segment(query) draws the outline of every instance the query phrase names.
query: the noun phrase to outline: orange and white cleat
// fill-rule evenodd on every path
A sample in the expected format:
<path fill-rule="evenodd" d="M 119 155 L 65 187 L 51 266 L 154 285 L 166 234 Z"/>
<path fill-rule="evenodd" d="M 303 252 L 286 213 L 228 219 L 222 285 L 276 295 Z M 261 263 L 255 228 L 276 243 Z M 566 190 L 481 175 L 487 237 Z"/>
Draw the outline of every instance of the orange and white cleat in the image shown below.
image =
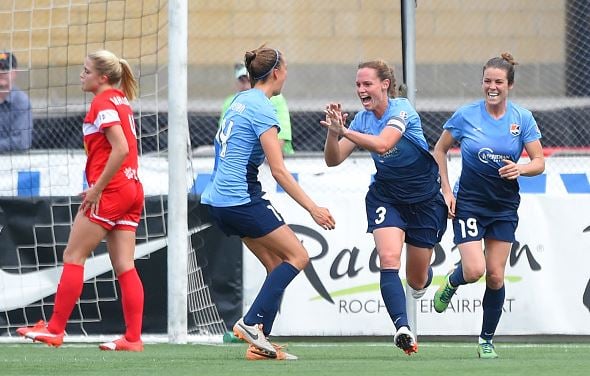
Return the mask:
<path fill-rule="evenodd" d="M 276 344 L 272 344 L 276 351 L 276 356 L 270 356 L 267 352 L 256 347 L 252 345 L 249 346 L 246 352 L 246 359 L 251 360 L 297 360 L 298 357 L 283 350 L 285 346 L 278 345 Z"/>
<path fill-rule="evenodd" d="M 63 341 L 64 333 L 58 334 L 52 333 L 47 329 L 47 325 L 44 320 L 40 320 L 34 326 L 30 327 L 21 327 L 16 330 L 17 334 L 26 338 L 33 340 L 33 342 L 41 342 L 54 347 L 58 347 L 62 345 Z"/>
<path fill-rule="evenodd" d="M 99 345 L 99 348 L 104 351 L 119 351 L 138 352 L 142 352 L 144 349 L 143 343 L 141 340 L 134 342 L 127 341 L 125 337 L 122 337 L 118 339 L 110 342 L 106 342 Z"/>
<path fill-rule="evenodd" d="M 404 326 L 399 328 L 396 333 L 394 337 L 394 342 L 396 346 L 404 351 L 407 355 L 411 355 L 418 352 L 418 344 L 414 336 L 408 327 Z"/>
<path fill-rule="evenodd" d="M 272 358 L 276 357 L 276 351 L 275 347 L 271 344 L 265 336 L 263 332 L 263 325 L 261 324 L 248 325 L 244 323 L 243 318 L 242 318 L 234 325 L 233 329 L 234 335 L 238 338 L 248 343 L 258 349 L 262 351 L 266 352 L 267 356 Z"/>

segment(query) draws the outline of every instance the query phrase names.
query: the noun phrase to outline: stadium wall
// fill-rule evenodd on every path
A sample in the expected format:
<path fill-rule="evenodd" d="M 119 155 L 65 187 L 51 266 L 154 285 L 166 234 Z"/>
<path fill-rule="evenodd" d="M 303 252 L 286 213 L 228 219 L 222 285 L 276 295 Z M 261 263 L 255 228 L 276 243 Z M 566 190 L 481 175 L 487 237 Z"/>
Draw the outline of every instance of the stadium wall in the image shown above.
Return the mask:
<path fill-rule="evenodd" d="M 205 103 L 212 101 L 219 104 L 233 87 L 232 65 L 243 58 L 244 51 L 266 42 L 281 49 L 288 58 L 291 78 L 285 89 L 286 96 L 299 108 L 298 102 L 313 98 L 342 100 L 354 96 L 353 81 L 356 66 L 360 60 L 381 58 L 395 65 L 401 75 L 401 15 L 399 1 L 349 0 L 310 1 L 241 0 L 237 1 L 194 0 L 189 2 L 188 75 L 189 99 Z M 521 64 L 514 94 L 518 96 L 560 96 L 566 92 L 565 68 L 567 36 L 566 5 L 573 0 L 532 0 L 504 1 L 501 5 L 485 0 L 419 0 L 416 8 L 417 84 L 418 98 L 477 95 L 482 63 L 488 58 L 509 49 Z M 158 18 L 159 0 L 143 0 L 140 6 L 126 6 L 124 1 L 117 1 L 73 4 L 68 10 L 52 13 L 48 6 L 33 10 L 24 2 L 0 19 L 3 24 L 18 31 L 0 33 L 0 47 L 13 49 L 21 62 L 21 69 L 31 73 L 18 75 L 18 84 L 30 94 L 37 109 L 63 101 L 83 103 L 83 95 L 78 92 L 78 76 L 83 56 L 107 36 L 124 35 L 122 39 L 110 40 L 108 47 L 132 62 L 140 58 L 142 67 L 147 72 L 166 65 L 166 55 L 142 56 L 142 52 L 159 43 L 165 44 L 166 35 L 154 35 L 162 18 Z M 69 19 L 69 25 L 53 25 L 52 19 Z M 21 25 L 30 25 L 33 18 L 35 30 L 27 30 Z M 57 88 L 48 93 L 47 86 Z M 547 91 L 549 76 L 551 92 Z"/>

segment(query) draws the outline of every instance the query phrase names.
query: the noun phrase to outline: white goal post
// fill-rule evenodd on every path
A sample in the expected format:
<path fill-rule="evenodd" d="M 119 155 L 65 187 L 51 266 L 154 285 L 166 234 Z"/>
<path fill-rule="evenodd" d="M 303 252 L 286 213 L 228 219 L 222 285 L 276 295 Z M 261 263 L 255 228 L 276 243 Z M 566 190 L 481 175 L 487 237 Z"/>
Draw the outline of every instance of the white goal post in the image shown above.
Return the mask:
<path fill-rule="evenodd" d="M 187 160 L 187 143 L 189 139 L 187 113 L 187 45 L 188 41 L 187 26 L 188 9 L 187 0 L 169 0 L 168 12 L 169 18 L 168 36 L 169 40 L 168 57 L 168 89 L 169 147 L 168 155 L 169 161 L 169 221 L 168 263 L 168 329 L 169 341 L 173 343 L 187 343 L 187 278 L 178 278 L 178 276 L 187 276 L 188 243 L 187 208 L 187 186 L 186 182 Z"/>

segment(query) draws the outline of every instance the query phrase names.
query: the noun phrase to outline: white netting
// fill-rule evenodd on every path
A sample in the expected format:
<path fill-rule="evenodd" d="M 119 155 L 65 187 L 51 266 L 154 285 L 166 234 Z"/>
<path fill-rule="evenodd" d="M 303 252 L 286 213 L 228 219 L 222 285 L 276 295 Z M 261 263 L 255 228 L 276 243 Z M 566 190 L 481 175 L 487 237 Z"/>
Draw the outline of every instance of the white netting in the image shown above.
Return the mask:
<path fill-rule="evenodd" d="M 553 152 L 586 152 L 590 144 L 590 91 L 589 47 L 590 43 L 590 4 L 584 0 L 555 0 L 490 2 L 486 0 L 454 1 L 419 0 L 415 9 L 416 51 L 416 107 L 422 118 L 426 138 L 432 149 L 441 132 L 443 123 L 460 105 L 482 97 L 481 88 L 482 67 L 487 60 L 506 51 L 510 52 L 520 64 L 517 68 L 512 100 L 533 111 L 543 133 L 543 144 Z M 345 110 L 353 114 L 363 108 L 355 94 L 356 65 L 363 60 L 383 59 L 395 67 L 398 84 L 403 83 L 401 9 L 400 1 L 351 1 L 327 0 L 320 3 L 288 0 L 274 3 L 272 7 L 257 7 L 253 4 L 241 5 L 237 2 L 219 3 L 214 7 L 199 1 L 190 2 L 189 57 L 189 118 L 193 145 L 206 148 L 212 141 L 223 99 L 235 90 L 234 63 L 243 60 L 245 51 L 266 43 L 283 51 L 288 63 L 288 78 L 283 91 L 291 112 L 293 144 L 296 152 L 322 153 L 325 132 L 319 125 L 324 105 L 331 101 L 342 102 Z M 257 29 L 251 25 L 264 25 Z"/>
<path fill-rule="evenodd" d="M 108 49 L 129 62 L 138 78 L 140 90 L 139 98 L 131 104 L 136 114 L 140 154 L 140 174 L 146 194 L 146 206 L 137 234 L 137 254 L 144 259 L 154 258 L 166 246 L 168 170 L 167 151 L 167 104 L 168 2 L 159 0 L 128 1 L 118 0 L 2 0 L 0 4 L 0 21 L 3 25 L 0 35 L 0 51 L 10 51 L 17 58 L 18 66 L 12 83 L 30 97 L 33 118 L 32 143 L 26 150 L 0 150 L 0 190 L 2 226 L 0 237 L 14 247 L 0 256 L 0 336 L 13 336 L 15 327 L 34 324 L 39 319 L 47 320 L 53 308 L 54 295 L 61 270 L 62 258 L 72 221 L 80 201 L 77 196 L 86 186 L 83 176 L 85 157 L 82 141 L 82 119 L 92 97 L 81 92 L 79 76 L 85 55 L 98 49 Z M 86 262 L 86 278 L 82 295 L 68 323 L 67 334 L 107 334 L 96 330 L 120 332 L 122 323 L 114 328 L 104 326 L 104 306 L 120 305 L 117 287 L 104 242 Z M 225 327 L 203 281 L 202 271 L 196 261 L 196 253 L 203 245 L 197 230 L 189 240 L 189 282 L 188 333 L 211 336 L 223 334 Z M 192 171 L 187 171 L 187 190 L 192 186 Z M 165 331 L 166 308 L 162 307 L 162 325 Z M 166 300 L 166 290 L 157 285 L 160 295 Z M 159 267 L 163 269 L 165 258 L 158 257 Z M 151 275 L 143 275 L 144 285 Z M 16 217 L 25 222 L 15 225 Z M 21 205 L 12 211 L 15 201 Z M 190 239 L 196 239 L 196 246 L 192 245 Z M 159 272 L 165 276 L 165 268 Z"/>

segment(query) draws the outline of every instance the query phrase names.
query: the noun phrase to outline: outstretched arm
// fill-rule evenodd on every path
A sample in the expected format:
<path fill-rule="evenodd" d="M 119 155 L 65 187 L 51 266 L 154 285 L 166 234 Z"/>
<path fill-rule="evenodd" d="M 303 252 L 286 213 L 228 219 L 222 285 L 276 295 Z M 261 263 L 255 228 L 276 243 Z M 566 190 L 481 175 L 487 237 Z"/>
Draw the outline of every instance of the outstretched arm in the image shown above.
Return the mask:
<path fill-rule="evenodd" d="M 272 127 L 261 135 L 260 139 L 263 149 L 271 170 L 272 176 L 285 191 L 292 198 L 301 206 L 310 213 L 315 222 L 323 228 L 329 230 L 335 228 L 335 221 L 328 209 L 318 206 L 305 192 L 299 185 L 290 172 L 286 168 L 277 135 L 277 127 Z"/>

